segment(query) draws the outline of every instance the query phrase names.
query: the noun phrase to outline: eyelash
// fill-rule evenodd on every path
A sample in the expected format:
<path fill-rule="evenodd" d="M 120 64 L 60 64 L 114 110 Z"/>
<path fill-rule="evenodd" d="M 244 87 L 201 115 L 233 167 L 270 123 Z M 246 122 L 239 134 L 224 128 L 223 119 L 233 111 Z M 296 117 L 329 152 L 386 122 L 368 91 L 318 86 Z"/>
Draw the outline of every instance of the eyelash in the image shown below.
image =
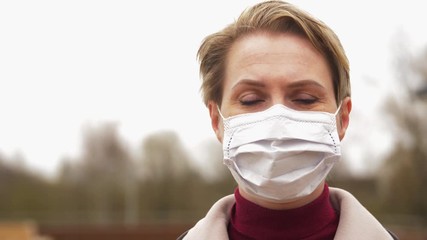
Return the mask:
<path fill-rule="evenodd" d="M 258 100 L 244 101 L 240 100 L 240 104 L 244 106 L 252 106 L 262 102 L 264 102 L 264 100 L 260 99 L 256 99 Z"/>
<path fill-rule="evenodd" d="M 296 99 L 292 101 L 298 103 L 300 104 L 307 105 L 308 105 L 316 103 L 319 100 L 316 98 L 312 98 L 314 99 Z"/>

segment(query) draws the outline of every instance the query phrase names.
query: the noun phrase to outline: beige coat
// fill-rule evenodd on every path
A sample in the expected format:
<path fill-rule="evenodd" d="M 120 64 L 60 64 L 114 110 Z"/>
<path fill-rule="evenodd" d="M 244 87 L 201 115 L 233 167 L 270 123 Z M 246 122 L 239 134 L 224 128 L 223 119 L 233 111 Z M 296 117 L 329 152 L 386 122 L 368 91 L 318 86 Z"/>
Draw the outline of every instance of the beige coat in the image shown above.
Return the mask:
<path fill-rule="evenodd" d="M 339 240 L 390 240 L 394 239 L 390 234 L 365 208 L 349 192 L 335 188 L 330 188 L 330 198 L 334 208 L 340 212 L 340 216 L 338 228 L 334 239 Z M 177 239 L 192 240 L 228 240 L 227 225 L 229 221 L 231 209 L 235 202 L 234 195 L 230 195 L 221 199 L 215 203 L 204 218 L 199 221 L 196 225 L 185 234 Z"/>

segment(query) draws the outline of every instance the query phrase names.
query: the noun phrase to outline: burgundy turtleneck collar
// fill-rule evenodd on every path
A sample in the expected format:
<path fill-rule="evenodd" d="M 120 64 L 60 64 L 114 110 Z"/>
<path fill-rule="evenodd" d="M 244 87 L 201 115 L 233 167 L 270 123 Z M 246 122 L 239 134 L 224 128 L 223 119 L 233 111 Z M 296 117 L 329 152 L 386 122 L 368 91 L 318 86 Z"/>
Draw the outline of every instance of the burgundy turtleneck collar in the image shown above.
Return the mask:
<path fill-rule="evenodd" d="M 338 215 L 333 208 L 329 198 L 329 187 L 325 184 L 323 193 L 314 201 L 304 206 L 295 209 L 283 210 L 273 210 L 264 208 L 249 201 L 241 196 L 238 189 L 235 190 L 235 196 L 236 202 L 232 209 L 231 218 L 228 228 L 229 236 L 231 240 L 266 239 L 272 240 L 277 239 L 305 239 L 303 240 L 333 239 L 337 228 L 339 219 Z"/>

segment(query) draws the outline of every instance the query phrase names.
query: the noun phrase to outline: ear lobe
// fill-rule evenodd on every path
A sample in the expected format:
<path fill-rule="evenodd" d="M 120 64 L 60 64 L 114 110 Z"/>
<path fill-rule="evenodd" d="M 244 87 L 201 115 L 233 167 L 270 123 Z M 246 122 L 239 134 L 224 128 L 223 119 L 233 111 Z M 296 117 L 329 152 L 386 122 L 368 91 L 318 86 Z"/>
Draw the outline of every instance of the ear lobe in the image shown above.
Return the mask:
<path fill-rule="evenodd" d="M 219 114 L 217 104 L 214 102 L 213 101 L 209 101 L 208 103 L 208 107 L 211 120 L 211 125 L 218 140 L 222 143 L 222 129 L 220 125 L 220 119 L 221 119 Z"/>
<path fill-rule="evenodd" d="M 349 125 L 350 117 L 349 117 L 352 107 L 352 102 L 350 97 L 347 97 L 343 99 L 341 107 L 339 119 L 338 132 L 340 140 L 342 141 L 345 135 L 347 129 Z"/>

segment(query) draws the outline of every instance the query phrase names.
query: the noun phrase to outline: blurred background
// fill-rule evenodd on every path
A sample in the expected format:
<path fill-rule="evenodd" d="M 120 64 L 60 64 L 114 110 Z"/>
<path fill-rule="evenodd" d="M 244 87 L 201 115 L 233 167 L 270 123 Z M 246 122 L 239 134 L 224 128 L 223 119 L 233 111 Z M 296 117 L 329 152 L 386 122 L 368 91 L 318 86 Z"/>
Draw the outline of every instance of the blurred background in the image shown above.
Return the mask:
<path fill-rule="evenodd" d="M 35 1 L 0 1 L 0 240 L 12 235 L 19 239 L 53 239 L 57 240 L 92 239 L 174 239 L 205 215 L 210 206 L 222 196 L 232 193 L 236 185 L 222 162 L 222 150 L 211 129 L 208 112 L 202 102 L 199 91 L 200 83 L 196 53 L 203 38 L 230 23 L 247 7 L 260 1 L 119 1 L 115 0 Z M 427 239 L 427 82 L 427 33 L 424 26 L 427 21 L 422 1 L 295 1 L 289 1 L 308 11 L 328 24 L 339 36 L 350 60 L 353 104 L 350 127 L 343 143 L 343 158 L 330 175 L 328 184 L 349 190 L 388 228 L 398 234 L 401 239 Z"/>

